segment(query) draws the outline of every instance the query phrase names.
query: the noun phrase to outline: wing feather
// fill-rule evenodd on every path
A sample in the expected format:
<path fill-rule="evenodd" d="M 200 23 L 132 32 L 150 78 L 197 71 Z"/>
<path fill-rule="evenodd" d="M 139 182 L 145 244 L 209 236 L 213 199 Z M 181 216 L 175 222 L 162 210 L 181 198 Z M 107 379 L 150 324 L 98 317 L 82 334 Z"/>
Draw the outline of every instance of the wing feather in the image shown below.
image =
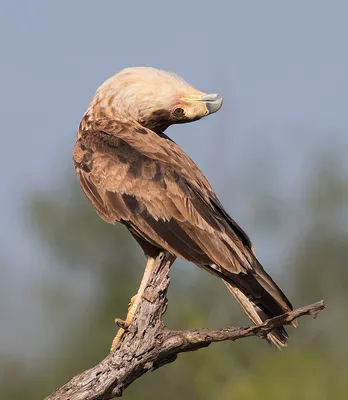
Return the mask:
<path fill-rule="evenodd" d="M 206 179 L 192 160 L 173 142 L 155 135 L 148 146 L 149 138 L 139 149 L 139 142 L 132 138 L 138 134 L 134 130 L 132 135 L 118 132 L 118 137 L 102 132 L 86 132 L 78 139 L 74 153 L 75 166 L 83 189 L 100 216 L 108 222 L 120 221 L 133 227 L 138 233 L 142 231 L 145 240 L 150 240 L 159 247 L 167 250 L 178 256 L 200 265 L 215 264 L 232 273 L 243 273 L 251 268 L 250 250 L 244 244 L 249 244 L 250 240 L 233 220 L 227 220 L 215 194 Z M 138 135 L 137 139 L 142 140 L 143 135 Z"/>
<path fill-rule="evenodd" d="M 127 226 L 147 254 L 158 254 L 158 249 L 164 249 L 176 256 L 190 261 L 223 279 L 232 293 L 255 324 L 293 308 L 287 298 L 258 262 L 250 239 L 238 224 L 225 211 L 207 180 L 193 161 L 171 140 L 164 135 L 158 135 L 150 130 L 112 121 L 97 121 L 98 129 L 91 128 L 78 135 L 73 157 L 77 174 L 84 192 L 100 216 L 109 223 L 120 222 Z M 268 339 L 279 346 L 286 344 L 286 331 L 280 327 L 276 332 L 269 334 Z"/>

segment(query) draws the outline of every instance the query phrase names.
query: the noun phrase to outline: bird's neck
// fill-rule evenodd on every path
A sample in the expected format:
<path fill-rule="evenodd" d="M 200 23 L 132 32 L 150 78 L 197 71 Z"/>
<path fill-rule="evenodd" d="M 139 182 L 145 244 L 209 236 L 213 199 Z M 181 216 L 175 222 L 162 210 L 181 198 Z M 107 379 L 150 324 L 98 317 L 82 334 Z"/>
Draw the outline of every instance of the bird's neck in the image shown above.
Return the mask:
<path fill-rule="evenodd" d="M 159 110 L 154 112 L 148 117 L 144 120 L 139 121 L 140 124 L 144 127 L 151 130 L 156 133 L 158 134 L 162 134 L 170 125 L 170 114 L 168 110 L 162 109 L 164 110 Z"/>

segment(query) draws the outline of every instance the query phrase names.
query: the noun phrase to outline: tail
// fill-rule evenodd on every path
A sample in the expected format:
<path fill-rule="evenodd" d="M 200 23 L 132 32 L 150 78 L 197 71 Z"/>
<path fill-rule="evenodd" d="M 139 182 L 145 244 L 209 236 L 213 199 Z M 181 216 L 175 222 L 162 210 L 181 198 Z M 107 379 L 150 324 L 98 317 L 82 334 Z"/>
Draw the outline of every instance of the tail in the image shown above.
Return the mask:
<path fill-rule="evenodd" d="M 249 271 L 245 274 L 237 274 L 232 277 L 230 276 L 226 279 L 222 278 L 229 290 L 241 306 L 253 323 L 257 325 L 261 324 L 266 320 L 277 316 L 289 311 L 294 310 L 290 302 L 281 290 L 266 272 L 255 257 L 253 265 L 253 270 Z M 281 327 L 267 334 L 267 340 L 279 348 L 285 347 L 287 342 L 288 336 L 284 327 Z M 297 322 L 293 320 L 292 325 L 297 328 Z"/>

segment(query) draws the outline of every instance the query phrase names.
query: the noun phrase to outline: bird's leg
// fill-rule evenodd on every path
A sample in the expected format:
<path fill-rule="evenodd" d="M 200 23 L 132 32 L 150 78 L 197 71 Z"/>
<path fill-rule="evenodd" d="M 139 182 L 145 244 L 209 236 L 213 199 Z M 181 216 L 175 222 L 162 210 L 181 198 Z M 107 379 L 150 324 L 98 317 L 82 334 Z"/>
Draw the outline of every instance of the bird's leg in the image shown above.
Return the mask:
<path fill-rule="evenodd" d="M 116 348 L 122 337 L 128 327 L 132 322 L 145 290 L 153 268 L 155 261 L 156 260 L 148 256 L 147 262 L 142 280 L 140 286 L 136 295 L 131 298 L 128 308 L 128 313 L 125 321 L 119 321 L 117 318 L 116 323 L 119 325 L 123 325 L 125 328 L 120 328 L 117 334 L 113 340 L 110 351 L 111 352 Z"/>

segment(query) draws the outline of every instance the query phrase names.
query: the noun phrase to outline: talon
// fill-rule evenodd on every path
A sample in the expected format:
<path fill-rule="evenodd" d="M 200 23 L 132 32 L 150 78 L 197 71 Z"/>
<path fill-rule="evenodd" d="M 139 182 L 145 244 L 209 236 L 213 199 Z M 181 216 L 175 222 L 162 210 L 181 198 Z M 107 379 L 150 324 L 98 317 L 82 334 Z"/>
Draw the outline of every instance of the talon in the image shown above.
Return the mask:
<path fill-rule="evenodd" d="M 134 302 L 136 299 L 137 295 L 134 295 L 130 300 L 129 304 L 128 305 L 128 310 L 133 306 Z"/>
<path fill-rule="evenodd" d="M 119 318 L 115 318 L 115 320 L 114 321 L 117 326 L 123 329 L 127 332 L 129 327 L 129 323 L 128 323 L 125 321 Z"/>

